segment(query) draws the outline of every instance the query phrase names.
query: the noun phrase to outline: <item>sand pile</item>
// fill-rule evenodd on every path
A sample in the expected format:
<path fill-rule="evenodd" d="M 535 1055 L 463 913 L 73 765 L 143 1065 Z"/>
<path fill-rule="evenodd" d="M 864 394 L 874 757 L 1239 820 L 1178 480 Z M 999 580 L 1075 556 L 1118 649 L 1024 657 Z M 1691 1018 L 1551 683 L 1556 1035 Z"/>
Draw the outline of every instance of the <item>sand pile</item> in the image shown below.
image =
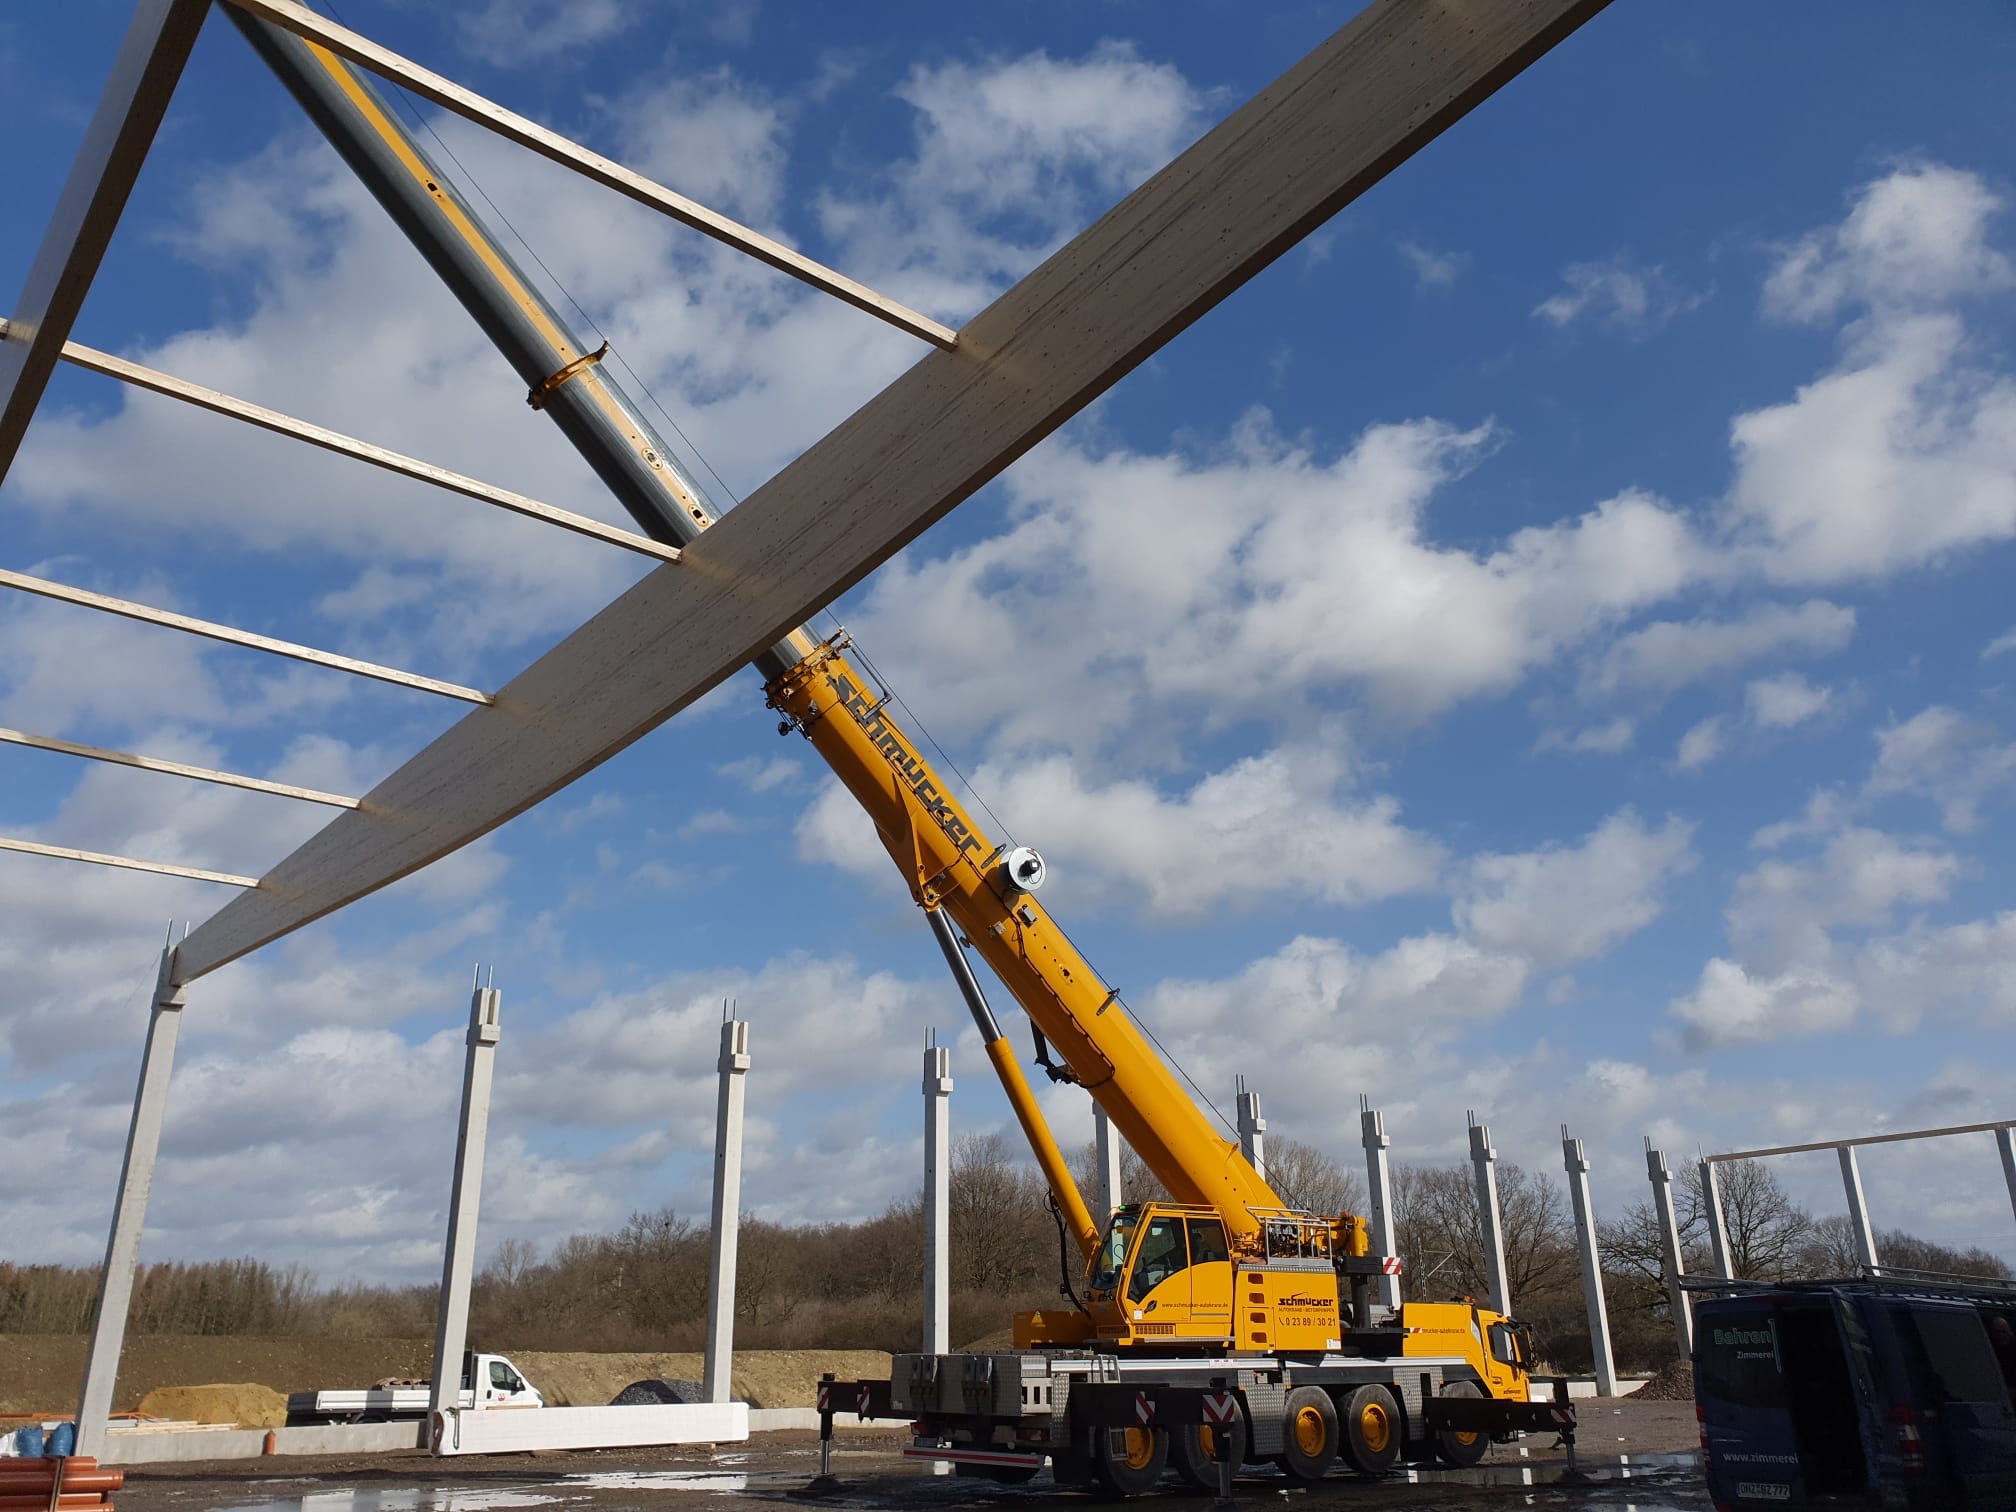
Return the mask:
<path fill-rule="evenodd" d="M 512 1353 L 511 1358 L 553 1406 L 607 1405 L 627 1386 L 643 1378 L 701 1379 L 704 1360 L 699 1353 Z M 891 1356 L 877 1351 L 738 1351 L 730 1384 L 734 1397 L 758 1407 L 816 1407 L 816 1384 L 821 1372 L 830 1372 L 842 1380 L 889 1378 Z"/>
<path fill-rule="evenodd" d="M 1692 1401 L 1694 1397 L 1693 1367 L 1689 1360 L 1677 1360 L 1668 1364 L 1633 1395 L 1633 1399 L 1648 1401 Z"/>
<path fill-rule="evenodd" d="M 286 1425 L 286 1397 L 268 1386 L 250 1383 L 163 1387 L 149 1392 L 140 1402 L 139 1410 L 148 1416 L 205 1423 L 234 1425 L 243 1428 L 274 1428 Z"/>

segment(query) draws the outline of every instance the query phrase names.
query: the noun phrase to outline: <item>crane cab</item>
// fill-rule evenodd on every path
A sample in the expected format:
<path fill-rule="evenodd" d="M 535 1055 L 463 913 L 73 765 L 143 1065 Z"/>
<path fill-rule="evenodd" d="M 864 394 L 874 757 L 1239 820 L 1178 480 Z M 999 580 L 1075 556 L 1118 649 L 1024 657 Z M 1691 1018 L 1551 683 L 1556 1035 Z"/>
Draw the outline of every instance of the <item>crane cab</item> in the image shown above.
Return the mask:
<path fill-rule="evenodd" d="M 1341 1346 L 1337 1281 L 1330 1255 L 1328 1224 L 1296 1215 L 1270 1221 L 1261 1255 L 1233 1255 L 1222 1218 L 1213 1207 L 1149 1202 L 1116 1210 L 1088 1267 L 1085 1313 L 1022 1314 L 1015 1325 L 1018 1348 L 1089 1343 L 1125 1350 L 1327 1351 Z"/>

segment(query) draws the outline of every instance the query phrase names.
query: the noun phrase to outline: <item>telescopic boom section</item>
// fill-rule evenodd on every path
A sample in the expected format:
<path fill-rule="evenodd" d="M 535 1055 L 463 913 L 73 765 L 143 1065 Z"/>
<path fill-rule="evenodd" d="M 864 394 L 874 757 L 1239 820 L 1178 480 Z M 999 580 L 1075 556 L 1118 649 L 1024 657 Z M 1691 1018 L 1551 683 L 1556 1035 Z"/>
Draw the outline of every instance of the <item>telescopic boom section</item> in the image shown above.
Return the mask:
<path fill-rule="evenodd" d="M 995 848 L 875 700 L 839 645 L 823 644 L 801 626 L 756 660 L 773 704 L 801 729 L 871 818 L 922 907 L 949 915 L 1176 1200 L 1216 1207 L 1236 1248 L 1256 1246 L 1261 1225 L 1253 1210 L 1280 1209 L 1282 1201 L 1204 1117 L 1104 983 L 1034 897 L 1009 885 Z M 380 91 L 339 56 L 232 7 L 224 10 L 539 398 L 543 407 L 647 534 L 671 545 L 688 545 L 718 513 L 698 484 L 680 469 L 657 434 L 426 153 L 400 125 Z M 1094 1228 L 1002 1036 L 996 1035 L 988 1050 L 1082 1249 Z"/>
<path fill-rule="evenodd" d="M 1003 871 L 1001 855 L 875 698 L 871 684 L 846 660 L 843 642 L 823 646 L 770 683 L 771 703 L 794 722 L 874 821 L 878 834 L 922 906 L 946 911 L 1177 1202 L 1212 1205 L 1222 1214 L 1234 1246 L 1257 1241 L 1261 1225 L 1253 1210 L 1279 1209 L 1285 1205 L 1244 1159 L 1237 1146 L 1215 1131 L 1107 986 L 1033 895 L 1014 888 Z"/>

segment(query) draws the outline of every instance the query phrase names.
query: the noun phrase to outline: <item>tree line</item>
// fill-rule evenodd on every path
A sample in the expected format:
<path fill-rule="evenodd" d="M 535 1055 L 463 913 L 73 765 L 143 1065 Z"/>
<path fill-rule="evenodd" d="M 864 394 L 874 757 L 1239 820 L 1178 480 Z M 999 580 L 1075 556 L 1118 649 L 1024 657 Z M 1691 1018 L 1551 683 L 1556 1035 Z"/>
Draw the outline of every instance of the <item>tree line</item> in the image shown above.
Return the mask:
<path fill-rule="evenodd" d="M 670 1209 L 634 1215 L 613 1233 L 571 1234 L 543 1248 L 519 1239 L 502 1243 L 476 1278 L 471 1305 L 471 1344 L 499 1350 L 697 1350 L 702 1346 L 710 1254 L 706 1224 Z M 918 1348 L 921 1331 L 922 1200 L 910 1196 L 863 1222 L 791 1225 L 751 1217 L 740 1225 L 736 1281 L 737 1345 L 748 1348 Z M 1039 1174 L 1000 1133 L 956 1140 L 949 1178 L 953 1339 L 959 1346 L 1006 1344 L 1014 1312 L 1059 1306 L 1067 1261 L 1075 1283 L 1078 1267 Z M 430 1338 L 437 1299 L 433 1285 L 319 1285 L 306 1270 L 249 1259 L 145 1265 L 137 1276 L 130 1327 L 135 1333 Z M 1500 1161 L 1497 1172 L 1513 1313 L 1534 1325 L 1542 1357 L 1557 1369 L 1586 1369 L 1592 1359 L 1571 1213 L 1564 1183 Z M 1486 1266 L 1472 1168 L 1401 1164 L 1392 1175 L 1396 1232 L 1407 1296 L 1428 1300 L 1487 1296 Z M 1812 1215 L 1791 1200 L 1766 1164 L 1724 1164 L 1718 1177 L 1733 1268 L 1739 1278 L 1770 1280 L 1855 1273 L 1857 1255 L 1847 1217 Z M 1655 1370 L 1675 1354 L 1656 1218 L 1648 1200 L 1597 1226 L 1616 1359 L 1623 1370 Z M 90 1327 L 98 1290 L 96 1268 L 0 1264 L 0 1333 L 75 1333 Z M 1267 1143 L 1268 1180 L 1291 1203 L 1318 1212 L 1365 1211 L 1363 1180 L 1315 1146 L 1280 1138 Z M 1898 1230 L 1877 1235 L 1878 1256 L 1887 1266 L 2009 1278 L 2009 1265 L 1982 1248 L 1953 1249 Z M 1709 1271 L 1707 1209 L 1696 1170 L 1676 1181 L 1676 1210 L 1686 1271 Z M 1130 1202 L 1167 1195 L 1128 1151 L 1121 1178 Z M 1081 1189 L 1091 1190 L 1091 1147 L 1073 1161 Z"/>

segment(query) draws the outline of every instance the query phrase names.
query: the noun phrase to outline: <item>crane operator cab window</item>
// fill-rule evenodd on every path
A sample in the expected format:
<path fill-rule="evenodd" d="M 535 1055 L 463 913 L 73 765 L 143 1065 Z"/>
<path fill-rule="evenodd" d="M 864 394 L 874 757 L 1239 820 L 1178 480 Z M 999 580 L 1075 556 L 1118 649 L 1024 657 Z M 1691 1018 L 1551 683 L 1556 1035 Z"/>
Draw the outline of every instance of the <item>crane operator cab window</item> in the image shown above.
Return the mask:
<path fill-rule="evenodd" d="M 1127 1292 L 1128 1299 L 1136 1304 L 1146 1300 L 1150 1293 L 1189 1266 L 1183 1218 L 1172 1215 L 1158 1215 L 1150 1220 L 1136 1249 Z"/>

